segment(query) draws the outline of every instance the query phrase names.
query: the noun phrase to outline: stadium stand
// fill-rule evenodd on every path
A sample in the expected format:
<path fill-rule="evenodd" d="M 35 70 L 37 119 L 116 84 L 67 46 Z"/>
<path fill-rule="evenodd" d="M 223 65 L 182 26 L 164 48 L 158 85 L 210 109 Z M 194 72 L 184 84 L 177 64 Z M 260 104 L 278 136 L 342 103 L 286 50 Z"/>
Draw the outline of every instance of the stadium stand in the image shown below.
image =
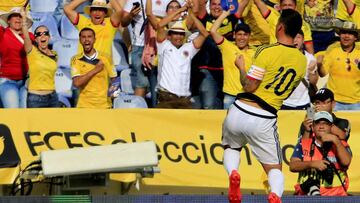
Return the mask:
<path fill-rule="evenodd" d="M 113 104 L 113 108 L 148 108 L 148 106 L 144 98 L 134 95 L 134 90 L 132 85 L 131 76 L 131 69 L 123 69 L 120 73 L 120 87 L 121 91 L 120 95 L 116 98 L 114 99 Z"/>
<path fill-rule="evenodd" d="M 59 66 L 56 72 L 55 77 L 55 82 L 56 92 L 59 94 L 57 95 L 61 95 L 69 99 L 72 97 L 72 85 L 71 70 L 69 66 Z"/>
<path fill-rule="evenodd" d="M 61 40 L 56 41 L 53 45 L 53 49 L 57 52 L 58 56 L 58 66 L 70 66 L 70 62 L 72 57 L 76 54 L 77 54 L 78 48 L 78 41 L 76 40 L 70 40 L 62 38 L 59 39 Z"/>
<path fill-rule="evenodd" d="M 77 52 L 78 45 L 78 41 L 76 40 L 70 40 L 61 38 L 61 39 L 55 42 L 53 46 L 53 49 L 57 52 L 58 56 L 58 68 L 55 77 L 55 82 L 56 92 L 58 93 L 59 99 L 66 107 L 71 107 L 70 102 L 70 101 L 73 97 L 73 93 L 72 82 L 70 62 L 72 56 L 74 56 Z"/>
<path fill-rule="evenodd" d="M 121 85 L 120 83 L 121 91 L 124 92 L 126 94 L 134 94 L 134 90 L 132 85 L 131 76 L 131 69 L 125 69 L 120 72 L 120 77 Z"/>

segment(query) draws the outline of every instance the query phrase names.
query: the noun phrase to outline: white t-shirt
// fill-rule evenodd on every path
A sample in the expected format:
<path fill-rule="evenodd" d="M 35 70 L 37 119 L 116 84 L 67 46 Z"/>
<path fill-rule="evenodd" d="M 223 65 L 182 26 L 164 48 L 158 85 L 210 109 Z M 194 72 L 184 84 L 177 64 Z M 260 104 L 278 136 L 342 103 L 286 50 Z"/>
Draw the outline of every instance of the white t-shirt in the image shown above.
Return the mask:
<path fill-rule="evenodd" d="M 129 13 L 130 13 L 131 10 L 133 6 L 133 3 L 137 2 L 140 3 L 140 8 L 141 6 L 143 10 L 139 12 L 139 14 L 133 18 L 133 22 L 129 23 L 132 27 L 131 37 L 132 41 L 132 45 L 140 46 L 144 46 L 144 29 L 141 33 L 141 28 L 143 27 L 144 19 L 145 18 L 146 20 L 145 8 L 146 4 L 146 0 L 132 0 L 128 0 L 123 10 Z M 144 14 L 145 16 L 142 15 Z M 141 2 L 142 1 L 142 5 Z"/>
<path fill-rule="evenodd" d="M 174 46 L 169 40 L 165 40 L 161 43 L 157 43 L 159 61 L 158 68 L 158 88 L 163 88 L 170 92 L 179 96 L 191 96 L 190 87 L 191 60 L 194 56 L 199 50 L 195 48 L 193 42 L 183 44 L 179 49 Z"/>
<path fill-rule="evenodd" d="M 289 97 L 285 100 L 284 100 L 283 104 L 287 106 L 293 107 L 302 106 L 310 103 L 310 98 L 308 92 L 308 88 L 302 83 L 304 82 L 300 82 L 298 86 Z M 308 67 L 309 63 L 312 61 L 316 61 L 316 58 L 311 54 L 305 51 L 305 55 L 307 59 L 307 67 L 305 76 L 305 80 L 309 83 L 309 79 L 308 74 L 309 76 Z"/>
<path fill-rule="evenodd" d="M 168 4 L 171 0 L 152 0 L 152 11 L 155 16 L 161 17 L 165 17 L 166 15 L 166 8 Z M 185 0 L 178 0 L 178 1 L 182 7 L 185 3 Z"/>

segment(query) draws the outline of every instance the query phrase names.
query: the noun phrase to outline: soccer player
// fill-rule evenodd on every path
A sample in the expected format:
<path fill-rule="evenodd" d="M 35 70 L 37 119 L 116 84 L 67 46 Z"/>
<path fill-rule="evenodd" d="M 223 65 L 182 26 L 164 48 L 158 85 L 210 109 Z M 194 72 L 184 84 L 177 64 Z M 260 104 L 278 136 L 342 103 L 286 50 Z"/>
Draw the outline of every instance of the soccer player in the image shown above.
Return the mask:
<path fill-rule="evenodd" d="M 265 46 L 259 47 L 254 56 L 254 60 L 248 72 L 246 70 L 244 59 L 242 55 L 238 56 L 235 62 L 240 71 L 240 80 L 243 87 L 243 92 L 237 95 L 237 99 L 234 104 L 230 106 L 228 113 L 223 124 L 223 136 L 222 143 L 224 147 L 224 166 L 229 175 L 229 191 L 228 196 L 230 202 L 241 202 L 240 181 L 240 176 L 238 169 L 240 162 L 240 152 L 242 147 L 248 143 L 250 144 L 252 152 L 262 165 L 267 174 L 271 191 L 268 197 L 268 202 L 281 202 L 281 198 L 284 188 L 284 178 L 282 172 L 282 162 L 281 149 L 277 129 L 277 112 L 280 108 L 283 102 L 291 93 L 301 81 L 305 74 L 306 66 L 306 58 L 294 45 L 294 39 L 301 28 L 302 24 L 302 20 L 301 16 L 296 10 L 284 9 L 281 13 L 276 28 L 277 43 Z"/>

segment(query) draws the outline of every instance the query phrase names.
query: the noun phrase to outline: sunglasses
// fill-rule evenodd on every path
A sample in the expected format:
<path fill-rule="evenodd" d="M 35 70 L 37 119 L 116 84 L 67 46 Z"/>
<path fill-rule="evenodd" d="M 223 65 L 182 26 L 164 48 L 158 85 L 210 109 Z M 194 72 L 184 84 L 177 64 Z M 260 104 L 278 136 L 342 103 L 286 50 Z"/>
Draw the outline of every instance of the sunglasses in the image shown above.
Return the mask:
<path fill-rule="evenodd" d="M 51 36 L 50 35 L 49 31 L 45 31 L 43 32 L 37 32 L 33 35 L 35 35 L 35 37 L 39 37 L 43 35 L 47 36 Z"/>
<path fill-rule="evenodd" d="M 346 61 L 345 61 L 347 65 L 347 71 L 351 71 L 351 67 L 350 60 L 349 58 L 346 58 Z"/>

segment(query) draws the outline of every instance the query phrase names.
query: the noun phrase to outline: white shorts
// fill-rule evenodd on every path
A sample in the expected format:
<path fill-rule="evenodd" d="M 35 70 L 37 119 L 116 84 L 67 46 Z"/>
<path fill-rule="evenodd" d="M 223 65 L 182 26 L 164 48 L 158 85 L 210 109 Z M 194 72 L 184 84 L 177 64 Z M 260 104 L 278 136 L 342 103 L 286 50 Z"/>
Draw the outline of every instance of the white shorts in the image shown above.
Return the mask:
<path fill-rule="evenodd" d="M 253 154 L 262 164 L 281 164 L 282 160 L 282 156 L 277 127 L 277 116 L 265 110 L 254 107 L 241 102 L 238 99 L 234 104 L 230 106 L 228 113 L 223 123 L 222 140 L 223 146 L 228 146 L 234 149 L 242 147 L 249 143 Z"/>

